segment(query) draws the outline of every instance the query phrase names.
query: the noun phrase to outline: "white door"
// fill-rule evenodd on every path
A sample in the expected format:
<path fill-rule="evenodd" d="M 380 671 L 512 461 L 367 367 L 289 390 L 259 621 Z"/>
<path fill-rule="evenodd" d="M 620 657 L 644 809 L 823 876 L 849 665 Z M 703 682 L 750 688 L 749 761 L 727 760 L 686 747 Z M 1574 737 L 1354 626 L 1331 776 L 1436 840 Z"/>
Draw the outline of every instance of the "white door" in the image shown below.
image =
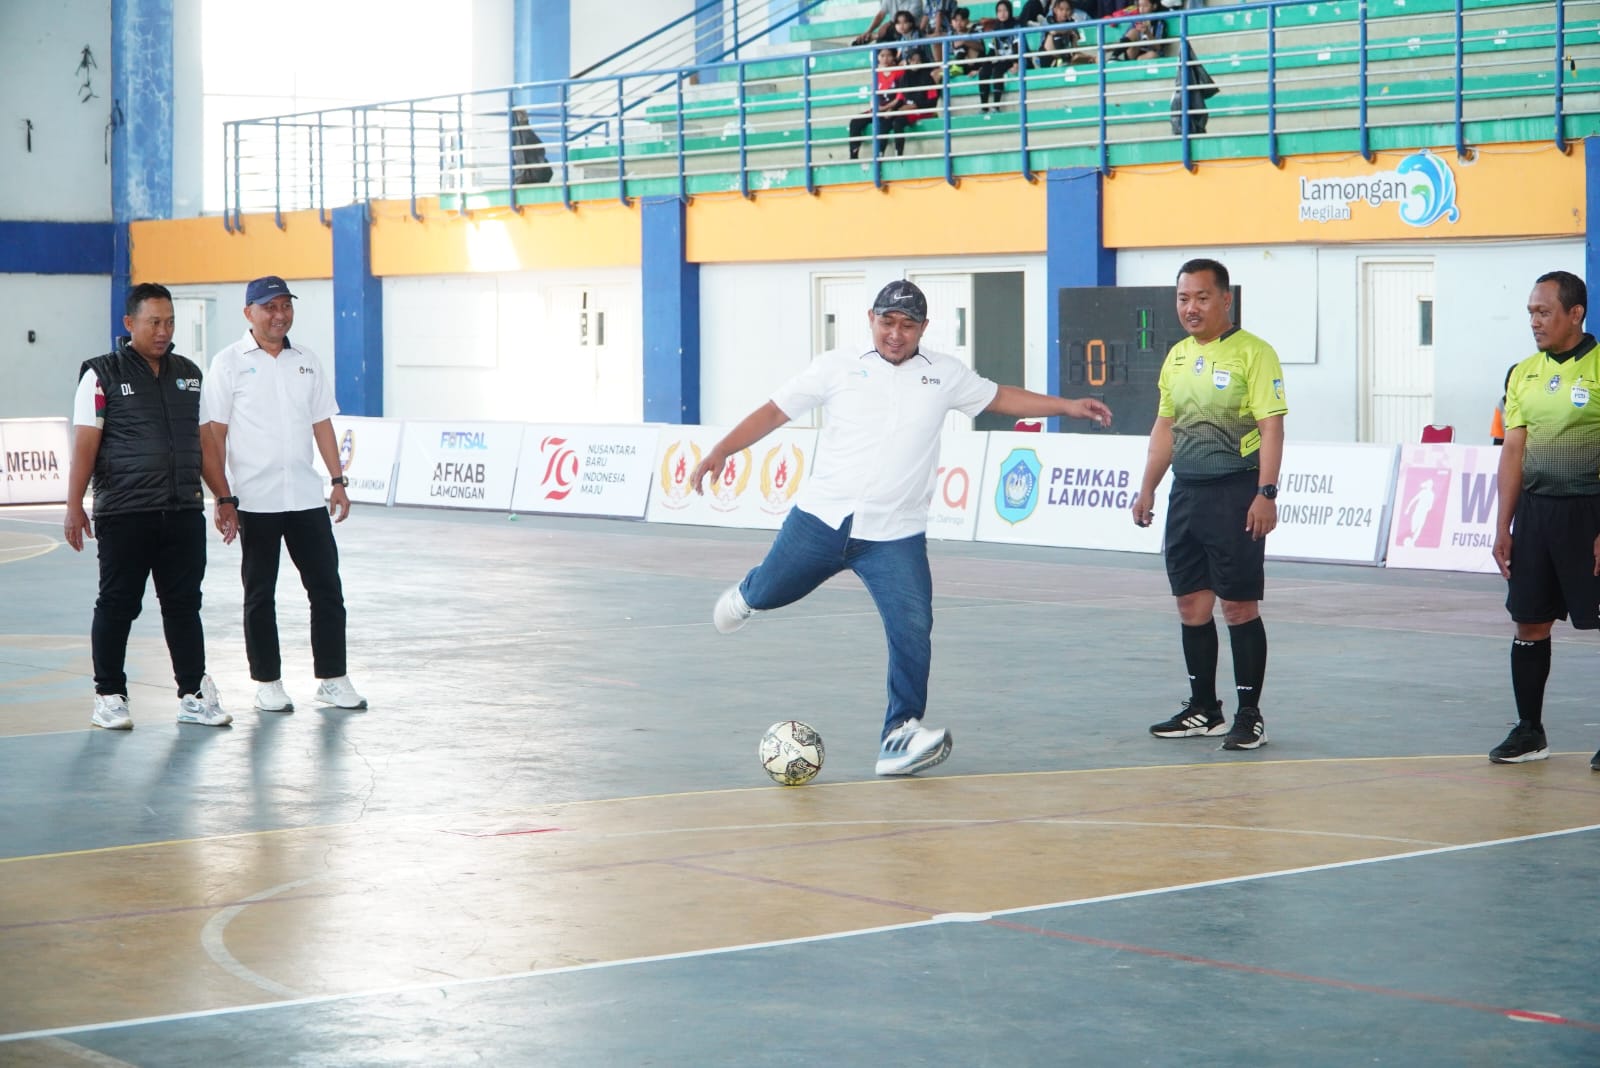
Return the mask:
<path fill-rule="evenodd" d="M 921 344 L 927 349 L 955 357 L 970 368 L 974 365 L 971 342 L 973 326 L 972 319 L 973 297 L 972 277 L 970 273 L 924 272 L 909 272 L 907 278 L 922 289 L 928 301 L 929 311 L 928 325 Z M 975 421 L 962 413 L 953 411 L 947 417 L 945 430 L 971 431 Z"/>
<path fill-rule="evenodd" d="M 643 416 L 642 353 L 630 305 L 638 296 L 619 286 L 560 286 L 549 290 L 549 331 L 536 383 L 541 396 L 551 399 L 538 414 L 541 419 L 566 422 L 608 422 L 637 423 Z"/>
<path fill-rule="evenodd" d="M 866 319 L 871 297 L 866 291 L 865 277 L 860 274 L 813 276 L 815 298 L 813 306 L 815 310 L 812 343 L 814 352 L 821 353 L 837 348 L 854 348 L 864 352 L 873 347 Z"/>
<path fill-rule="evenodd" d="M 1370 260 L 1361 263 L 1362 384 L 1360 418 L 1360 440 L 1385 444 L 1419 441 L 1422 429 L 1434 420 L 1434 377 L 1433 320 L 1434 268 L 1431 260 L 1398 261 Z"/>
<path fill-rule="evenodd" d="M 207 368 L 210 354 L 207 335 L 207 323 L 212 301 L 205 298 L 177 297 L 173 299 L 175 326 L 172 342 L 175 351 L 191 359 L 203 369 Z"/>

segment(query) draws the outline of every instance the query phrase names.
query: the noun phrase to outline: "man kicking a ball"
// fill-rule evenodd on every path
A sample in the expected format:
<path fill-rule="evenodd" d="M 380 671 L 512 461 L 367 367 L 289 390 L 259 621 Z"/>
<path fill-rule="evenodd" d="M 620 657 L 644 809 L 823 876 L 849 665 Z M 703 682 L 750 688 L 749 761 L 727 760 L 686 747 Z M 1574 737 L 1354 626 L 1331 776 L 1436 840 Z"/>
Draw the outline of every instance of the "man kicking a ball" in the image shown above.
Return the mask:
<path fill-rule="evenodd" d="M 696 467 L 690 481 L 699 494 L 706 476 L 721 471 L 729 458 L 800 415 L 820 407 L 825 414 L 814 465 L 764 561 L 718 598 L 712 622 L 722 634 L 737 630 L 756 613 L 794 603 L 843 570 L 855 572 L 877 605 L 888 640 L 888 704 L 876 774 L 910 775 L 942 763 L 952 749 L 950 732 L 923 726 L 931 658 L 932 588 L 926 545 L 928 510 L 935 486 L 941 431 L 950 410 L 976 416 L 986 411 L 1014 417 L 1067 416 L 1109 425 L 1112 412 L 1099 400 L 1062 398 L 997 384 L 949 356 L 921 350 L 920 341 L 927 327 L 927 300 L 911 282 L 895 281 L 882 288 L 868 313 L 874 348 L 863 353 L 839 349 L 820 355 L 717 443 Z"/>

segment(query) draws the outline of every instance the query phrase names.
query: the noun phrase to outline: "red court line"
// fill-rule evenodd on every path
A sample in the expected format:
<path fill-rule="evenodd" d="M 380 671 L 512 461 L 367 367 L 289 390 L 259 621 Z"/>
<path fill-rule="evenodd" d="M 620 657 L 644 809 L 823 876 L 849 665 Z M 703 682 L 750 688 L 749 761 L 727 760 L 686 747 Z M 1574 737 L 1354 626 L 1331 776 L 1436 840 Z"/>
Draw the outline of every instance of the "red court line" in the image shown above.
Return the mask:
<path fill-rule="evenodd" d="M 1571 1019 L 1547 1013 L 1484 1004 L 1451 997 L 1385 987 L 1322 976 L 1317 976 L 1222 960 L 1063 932 L 1007 920 L 992 918 L 984 922 L 988 925 L 1085 945 L 1116 950 L 1162 959 L 1356 992 L 1370 993 L 1386 997 L 1466 1009 L 1526 1022 L 1537 1022 L 1570 1027 L 1600 1034 L 1600 1023 Z"/>

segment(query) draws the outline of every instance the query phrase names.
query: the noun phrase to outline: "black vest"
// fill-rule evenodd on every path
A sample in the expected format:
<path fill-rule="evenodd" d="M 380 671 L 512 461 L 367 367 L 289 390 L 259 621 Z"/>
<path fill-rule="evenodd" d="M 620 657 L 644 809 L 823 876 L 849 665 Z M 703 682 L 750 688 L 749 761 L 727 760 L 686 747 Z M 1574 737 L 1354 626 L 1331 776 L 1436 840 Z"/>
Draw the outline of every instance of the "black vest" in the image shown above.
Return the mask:
<path fill-rule="evenodd" d="M 148 363 L 122 337 L 117 351 L 85 361 L 79 372 L 94 371 L 104 396 L 102 435 L 93 473 L 94 511 L 98 516 L 157 510 L 203 509 L 199 415 L 202 372 L 193 362 L 169 350 L 161 360 L 159 377 L 152 374 Z"/>

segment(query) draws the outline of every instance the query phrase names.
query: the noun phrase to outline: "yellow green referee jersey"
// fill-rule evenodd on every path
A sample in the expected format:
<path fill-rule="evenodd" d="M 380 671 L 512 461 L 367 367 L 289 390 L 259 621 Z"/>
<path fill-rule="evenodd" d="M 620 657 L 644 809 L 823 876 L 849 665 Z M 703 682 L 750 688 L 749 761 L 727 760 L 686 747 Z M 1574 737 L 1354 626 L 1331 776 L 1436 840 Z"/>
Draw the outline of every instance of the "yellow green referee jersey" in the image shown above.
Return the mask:
<path fill-rule="evenodd" d="M 1600 350 L 1593 336 L 1586 334 L 1582 342 L 1562 359 L 1542 351 L 1516 364 L 1507 380 L 1504 428 L 1526 427 L 1522 488 L 1528 492 L 1556 496 L 1600 496 Z"/>
<path fill-rule="evenodd" d="M 1283 374 L 1277 352 L 1261 338 L 1236 327 L 1205 346 L 1188 337 L 1171 349 L 1160 372 L 1158 416 L 1173 418 L 1174 445 L 1171 468 L 1175 477 L 1188 481 L 1211 481 L 1242 471 L 1258 469 L 1260 441 L 1258 420 L 1287 414 Z"/>

